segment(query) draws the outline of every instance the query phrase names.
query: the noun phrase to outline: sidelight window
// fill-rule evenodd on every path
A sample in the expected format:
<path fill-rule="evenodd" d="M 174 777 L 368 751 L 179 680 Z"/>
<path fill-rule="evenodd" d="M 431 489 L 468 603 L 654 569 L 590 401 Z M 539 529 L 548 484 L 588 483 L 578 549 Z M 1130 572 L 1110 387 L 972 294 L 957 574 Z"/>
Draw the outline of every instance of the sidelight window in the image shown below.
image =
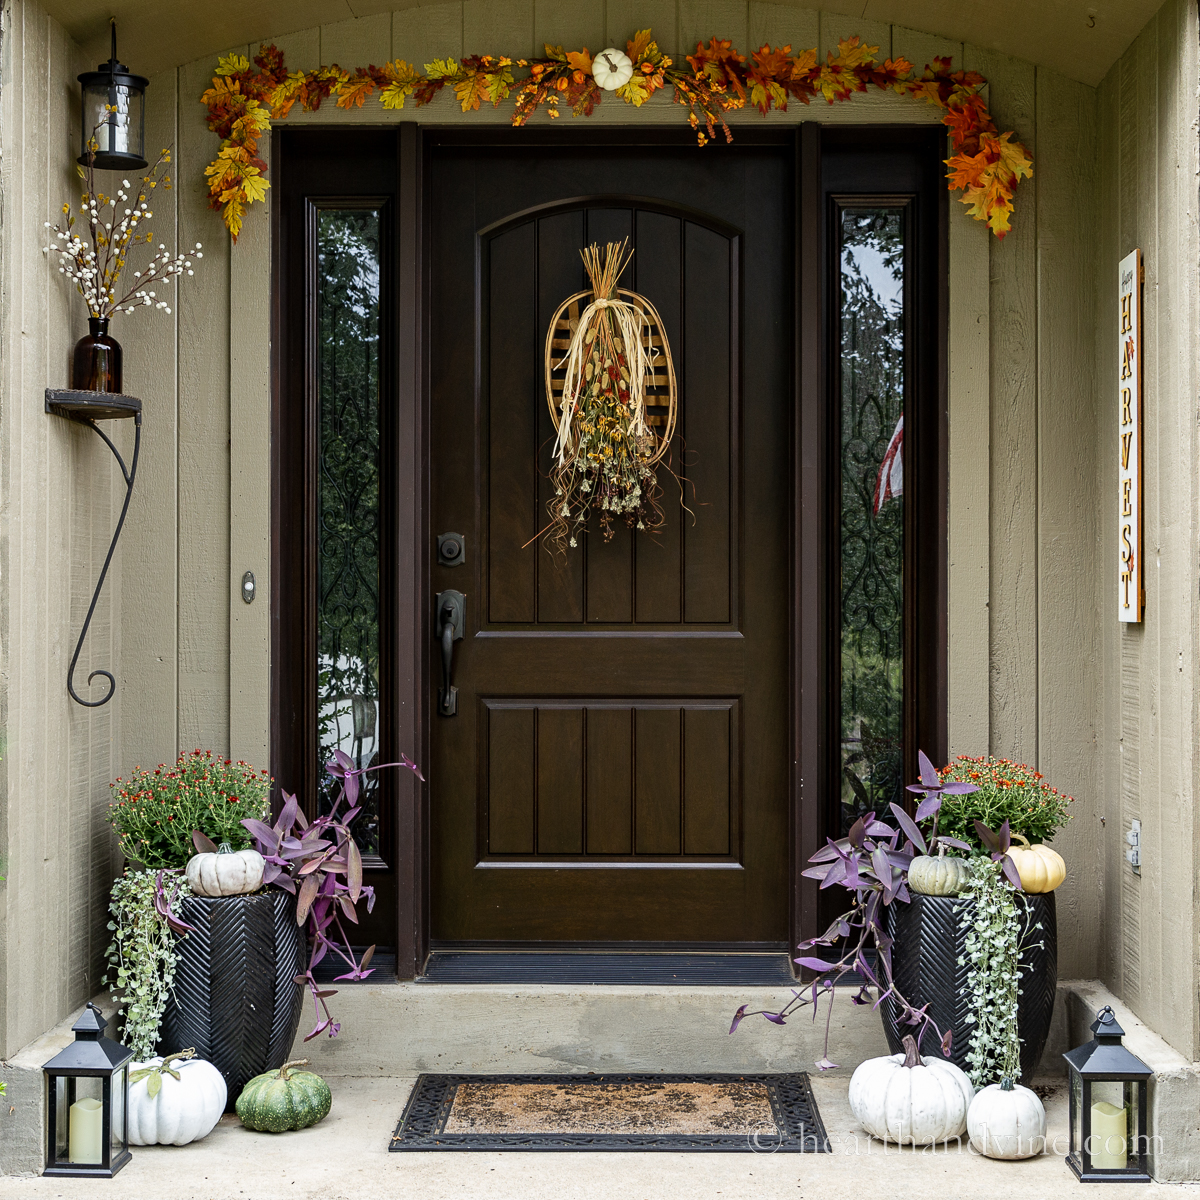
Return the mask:
<path fill-rule="evenodd" d="M 316 211 L 316 458 L 317 579 L 316 594 L 317 663 L 318 803 L 324 811 L 337 796 L 338 786 L 322 769 L 336 749 L 345 752 L 358 768 L 378 761 L 380 733 L 380 334 L 381 210 L 373 208 L 329 208 Z M 363 777 L 362 812 L 353 825 L 363 854 L 381 853 L 379 775 Z"/>
<path fill-rule="evenodd" d="M 904 402 L 906 387 L 905 207 L 837 208 L 839 303 L 838 309 L 840 514 L 838 527 L 840 550 L 840 719 L 841 833 L 867 811 L 886 812 L 890 802 L 903 802 L 904 742 Z"/>

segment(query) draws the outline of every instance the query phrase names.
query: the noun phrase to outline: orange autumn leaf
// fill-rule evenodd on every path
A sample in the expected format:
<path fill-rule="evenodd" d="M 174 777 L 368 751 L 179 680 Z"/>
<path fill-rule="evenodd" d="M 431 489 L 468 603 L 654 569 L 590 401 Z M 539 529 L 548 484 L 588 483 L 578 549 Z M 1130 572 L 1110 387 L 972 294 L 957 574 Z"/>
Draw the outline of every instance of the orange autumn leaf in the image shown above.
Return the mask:
<path fill-rule="evenodd" d="M 817 52 L 815 48 L 800 52 L 792 61 L 791 70 L 792 77 L 810 74 L 815 71 L 817 62 Z"/>
<path fill-rule="evenodd" d="M 650 29 L 639 30 L 627 43 L 626 54 L 635 66 L 639 65 L 640 61 L 653 50 L 657 51 L 657 46 Z"/>
<path fill-rule="evenodd" d="M 342 80 L 336 87 L 337 100 L 335 106 L 347 110 L 356 107 L 361 108 L 366 98 L 375 91 L 375 83 L 370 75 L 364 73 L 352 76 Z"/>
<path fill-rule="evenodd" d="M 765 43 L 759 50 L 753 52 L 751 58 L 752 64 L 748 73 L 750 85 L 750 101 L 765 115 L 773 105 L 780 111 L 787 111 L 787 93 L 783 84 L 791 79 L 793 66 L 790 44 L 774 49 Z"/>
<path fill-rule="evenodd" d="M 734 49 L 730 40 L 717 39 L 714 35 L 707 47 L 698 42 L 695 54 L 687 56 L 687 60 L 692 66 L 696 76 L 705 79 L 717 88 L 732 86 L 739 98 L 745 100 L 742 66 L 746 59 Z"/>
<path fill-rule="evenodd" d="M 592 70 L 592 58 L 586 46 L 582 51 L 576 52 L 567 52 L 566 57 L 568 64 L 575 70 L 580 71 L 586 74 L 590 74 Z"/>

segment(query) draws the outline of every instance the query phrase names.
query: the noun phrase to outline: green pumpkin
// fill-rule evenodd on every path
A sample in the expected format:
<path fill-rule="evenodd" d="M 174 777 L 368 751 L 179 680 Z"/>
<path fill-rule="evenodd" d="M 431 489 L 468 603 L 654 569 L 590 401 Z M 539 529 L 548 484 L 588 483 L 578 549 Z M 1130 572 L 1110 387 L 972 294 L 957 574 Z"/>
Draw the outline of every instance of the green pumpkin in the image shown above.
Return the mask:
<path fill-rule="evenodd" d="M 968 879 L 968 868 L 966 860 L 947 856 L 916 856 L 908 867 L 908 881 L 910 889 L 918 894 L 936 896 L 952 896 L 958 894 Z"/>
<path fill-rule="evenodd" d="M 277 1071 L 269 1071 L 250 1080 L 245 1086 L 236 1103 L 236 1113 L 247 1128 L 260 1131 L 277 1132 L 302 1129 L 321 1121 L 330 1111 L 332 1099 L 329 1085 L 315 1073 L 292 1070 L 309 1062 L 305 1059 L 286 1063 Z"/>

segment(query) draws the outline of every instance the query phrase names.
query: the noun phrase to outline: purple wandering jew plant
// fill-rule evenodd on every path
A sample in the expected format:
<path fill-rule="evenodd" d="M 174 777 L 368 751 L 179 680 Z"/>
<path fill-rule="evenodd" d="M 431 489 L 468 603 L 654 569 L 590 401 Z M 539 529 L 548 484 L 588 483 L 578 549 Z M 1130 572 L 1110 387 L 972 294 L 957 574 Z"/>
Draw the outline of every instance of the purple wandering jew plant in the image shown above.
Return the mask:
<path fill-rule="evenodd" d="M 333 1020 L 326 1001 L 337 989 L 321 989 L 312 973 L 330 950 L 344 961 L 348 969 L 334 980 L 364 981 L 373 971 L 369 967 L 375 948 L 372 944 L 357 960 L 343 921 L 358 924 L 357 904 L 365 898 L 368 913 L 374 908 L 374 888 L 363 883 L 363 859 L 349 827 L 358 814 L 359 777 L 369 771 L 400 765 L 425 780 L 415 763 L 402 753 L 400 762 L 356 769 L 347 754 L 335 749 L 334 759 L 325 765 L 328 774 L 341 780 L 342 787 L 330 810 L 309 822 L 295 796 L 284 792 L 285 803 L 273 826 L 251 818 L 243 821 L 265 861 L 263 881 L 297 896 L 296 923 L 307 926 L 309 957 L 306 973 L 296 976 L 296 982 L 308 985 L 318 1023 L 306 1037 L 306 1042 L 324 1032 L 336 1038 L 341 1024 Z M 344 801 L 347 809 L 338 815 Z"/>
<path fill-rule="evenodd" d="M 919 751 L 920 783 L 906 789 L 923 796 L 913 819 L 899 804 L 889 805 L 897 826 L 893 827 L 870 812 L 858 819 L 842 839 L 832 839 L 812 856 L 803 876 L 820 881 L 820 890 L 839 884 L 853 895 L 853 904 L 821 936 L 799 943 L 800 952 L 819 947 L 840 948 L 840 956 L 833 962 L 803 953 L 793 961 L 817 974 L 808 988 L 791 993 L 793 997 L 779 1012 L 751 1011 L 743 1004 L 734 1015 L 729 1033 L 733 1033 L 747 1016 L 758 1015 L 779 1026 L 798 1010 L 811 1004 L 815 1022 L 821 995 L 828 993 L 824 1051 L 816 1066 L 824 1071 L 838 1066 L 829 1059 L 829 1039 L 834 987 L 848 975 L 857 974 L 859 987 L 851 999 L 856 1005 L 871 1004 L 871 987 L 878 991 L 874 1009 L 890 997 L 904 1023 L 917 1027 L 917 1046 L 926 1032 L 933 1031 L 945 1056 L 950 1057 L 953 1030 L 941 1031 L 928 1012 L 928 1005 L 914 1006 L 898 989 L 892 972 L 891 951 L 893 941 L 884 928 L 886 907 L 893 902 L 910 902 L 906 873 L 914 857 L 949 847 L 970 850 L 967 843 L 937 834 L 937 818 L 943 795 L 964 794 L 978 790 L 975 785 L 958 782 L 943 783 L 928 756 Z M 996 844 L 984 841 L 999 859 L 1008 848 L 1008 831 L 1005 827 L 999 835 L 987 833 Z M 932 819 L 929 836 L 923 834 L 918 824 Z M 874 968 L 867 955 L 874 948 Z M 1013 863 L 1005 857 L 1006 875 Z"/>

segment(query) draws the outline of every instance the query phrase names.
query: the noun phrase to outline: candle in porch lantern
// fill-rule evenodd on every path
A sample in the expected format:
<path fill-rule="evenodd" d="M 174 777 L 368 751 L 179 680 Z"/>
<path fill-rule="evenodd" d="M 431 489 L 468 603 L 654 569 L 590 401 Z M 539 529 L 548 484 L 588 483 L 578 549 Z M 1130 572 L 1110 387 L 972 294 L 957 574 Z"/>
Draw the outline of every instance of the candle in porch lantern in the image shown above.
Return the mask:
<path fill-rule="evenodd" d="M 1127 1153 L 1126 1144 L 1127 1122 L 1126 1109 L 1105 1101 L 1097 1101 L 1091 1107 L 1092 1146 L 1090 1150 L 1092 1166 L 1101 1169 L 1123 1169 L 1127 1167 Z"/>
<path fill-rule="evenodd" d="M 69 1127 L 69 1158 L 72 1163 L 101 1163 L 102 1117 L 102 1103 L 95 1098 L 82 1098 L 70 1106 Z"/>

